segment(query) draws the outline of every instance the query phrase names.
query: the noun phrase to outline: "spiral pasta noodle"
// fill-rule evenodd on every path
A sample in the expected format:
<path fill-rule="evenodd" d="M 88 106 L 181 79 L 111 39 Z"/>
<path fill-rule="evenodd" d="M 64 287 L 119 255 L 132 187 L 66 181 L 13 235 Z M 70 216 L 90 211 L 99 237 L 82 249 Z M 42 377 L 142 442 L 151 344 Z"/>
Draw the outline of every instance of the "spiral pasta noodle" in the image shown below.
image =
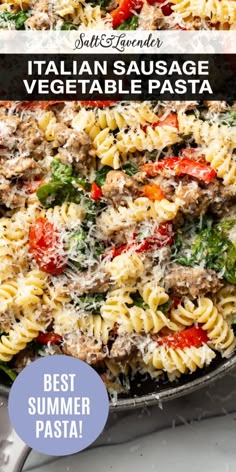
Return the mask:
<path fill-rule="evenodd" d="M 112 29 L 112 24 L 110 15 L 104 15 L 100 6 L 101 5 L 92 6 L 85 3 L 84 5 L 80 5 L 77 10 L 77 13 L 74 20 L 76 24 L 80 23 L 79 30 L 90 29 L 88 30 L 94 29 L 98 29 L 103 30 L 108 29 Z"/>
<path fill-rule="evenodd" d="M 195 307 L 192 301 L 185 297 L 185 299 L 181 302 L 180 302 L 176 308 L 174 306 L 171 310 L 170 315 L 171 320 L 176 323 L 183 327 L 192 326 L 193 323 L 195 319 L 194 312 Z"/>
<path fill-rule="evenodd" d="M 222 25 L 227 24 L 231 24 L 233 25 L 236 21 L 236 6 L 234 1 L 228 0 L 188 0 L 173 0 L 172 10 L 183 18 L 188 20 L 189 16 L 196 17 L 203 19 L 209 19 L 212 24 L 220 23 Z"/>
<path fill-rule="evenodd" d="M 157 284 L 152 282 L 148 282 L 138 287 L 140 293 L 145 303 L 149 306 L 151 310 L 156 311 L 159 306 L 164 304 L 169 300 L 169 296 L 166 293 L 163 287 L 158 286 Z"/>
<path fill-rule="evenodd" d="M 121 323 L 126 322 L 129 317 L 129 310 L 126 304 L 132 304 L 133 302 L 132 298 L 131 298 L 130 294 L 136 290 L 132 287 L 126 286 L 109 292 L 108 293 L 106 300 L 101 307 L 100 312 L 103 319 L 109 323 Z"/>
<path fill-rule="evenodd" d="M 119 334 L 130 333 L 134 332 L 138 334 L 144 333 L 147 334 L 149 333 L 154 334 L 158 333 L 163 327 L 167 327 L 174 331 L 178 331 L 178 326 L 172 323 L 166 315 L 159 310 L 155 311 L 150 309 L 145 310 L 137 306 L 131 306 L 128 311 L 128 316 L 119 321 L 119 319 L 117 320 L 119 327 L 117 331 Z"/>
<path fill-rule="evenodd" d="M 112 279 L 117 283 L 135 283 L 137 279 L 141 276 L 145 269 L 144 264 L 140 256 L 136 253 L 130 254 L 125 253 L 117 256 L 110 262 L 105 265 L 105 271 L 111 275 Z"/>
<path fill-rule="evenodd" d="M 109 339 L 109 333 L 112 329 L 114 326 L 114 322 L 111 320 L 104 320 L 101 316 L 97 315 L 88 315 L 86 316 L 80 317 L 78 320 L 78 326 L 82 333 L 87 335 L 88 336 L 92 336 L 96 341 L 101 342 L 104 344 L 107 344 Z"/>
<path fill-rule="evenodd" d="M 222 178 L 225 186 L 232 185 L 236 183 L 236 158 L 233 152 L 233 146 L 225 144 L 221 144 L 217 141 L 212 141 L 209 146 L 206 150 L 206 161 L 210 163 L 211 167 L 217 172 L 217 177 Z"/>
<path fill-rule="evenodd" d="M 102 164 L 110 166 L 117 170 L 120 166 L 121 162 L 121 158 L 119 150 L 117 144 L 116 140 L 108 127 L 107 127 L 97 133 L 97 134 L 93 141 L 93 144 L 96 151 L 96 156 L 100 159 Z"/>
<path fill-rule="evenodd" d="M 117 289 L 110 292 L 105 302 L 101 308 L 101 317 L 109 322 L 118 323 L 118 328 L 117 332 L 121 334 L 134 332 L 138 333 L 156 333 L 166 326 L 174 331 L 178 330 L 177 325 L 170 320 L 165 314 L 157 310 L 158 303 L 162 304 L 164 300 L 168 300 L 169 297 L 163 291 L 161 287 L 157 287 L 155 294 L 150 293 L 149 287 L 144 288 L 144 291 L 140 290 L 140 292 L 147 298 L 143 301 L 150 302 L 153 308 L 146 309 L 133 305 L 133 300 L 130 295 L 135 292 L 135 288 L 125 286 L 124 288 Z"/>
<path fill-rule="evenodd" d="M 156 149 L 160 150 L 164 148 L 169 145 L 172 145 L 180 141 L 177 128 L 170 126 L 165 125 L 163 126 L 158 126 L 154 127 L 150 126 L 146 126 L 145 131 L 140 127 L 133 128 L 129 129 L 126 133 L 122 131 L 117 134 L 117 146 L 122 156 L 127 155 L 128 151 L 129 152 L 133 153 L 137 151 L 142 151 L 146 150 L 151 152 Z"/>
<path fill-rule="evenodd" d="M 19 307 L 26 308 L 33 305 L 37 305 L 40 301 L 46 287 L 46 281 L 47 277 L 45 273 L 39 270 L 31 270 L 26 276 L 22 278 L 21 277 L 17 280 L 18 284 L 18 290 L 15 296 L 15 302 Z"/>
<path fill-rule="evenodd" d="M 65 17 L 69 15 L 75 15 L 77 14 L 77 10 L 81 3 L 83 3 L 83 0 L 56 0 L 55 4 L 54 2 L 55 13 L 62 17 Z"/>
<path fill-rule="evenodd" d="M 232 146 L 236 146 L 236 139 L 235 126 L 230 127 L 226 125 L 215 123 L 209 123 L 209 121 L 205 121 L 196 118 L 194 114 L 187 115 L 181 111 L 178 114 L 179 132 L 184 135 L 192 134 L 194 139 L 197 144 L 205 144 L 207 145 L 213 141 L 213 142 L 217 139 L 220 143 L 229 144 Z"/>
<path fill-rule="evenodd" d="M 180 373 L 183 374 L 189 372 L 195 372 L 197 368 L 203 368 L 204 365 L 209 365 L 211 361 L 215 358 L 216 354 L 209 346 L 205 345 L 198 348 L 194 347 L 181 349 L 179 348 L 168 348 L 165 346 L 160 346 L 156 347 L 152 353 L 149 353 L 144 356 L 144 363 L 149 364 L 156 369 L 160 369 L 163 370 L 169 374 L 176 374 Z"/>
<path fill-rule="evenodd" d="M 235 339 L 233 330 L 229 326 L 212 302 L 209 298 L 203 297 L 198 300 L 198 307 L 194 311 L 194 317 L 197 322 L 202 324 L 202 329 L 206 330 L 209 340 L 216 350 L 223 351 L 223 357 L 227 357 L 231 354 L 235 347 Z"/>
<path fill-rule="evenodd" d="M 217 308 L 222 315 L 224 319 L 231 321 L 232 317 L 236 315 L 236 291 L 235 287 L 230 285 L 225 285 L 215 296 L 215 303 L 217 307 Z"/>
<path fill-rule="evenodd" d="M 14 279 L 8 279 L 8 280 L 1 284 L 0 287 L 0 313 L 3 312 L 12 305 L 13 305 L 18 289 L 18 285 L 16 280 Z"/>
<path fill-rule="evenodd" d="M 115 232 L 129 227 L 134 223 L 139 223 L 145 220 L 151 220 L 161 223 L 169 221 L 175 218 L 180 207 L 180 202 L 177 198 L 175 202 L 171 202 L 164 198 L 160 201 L 153 202 L 149 199 L 145 197 L 140 197 L 134 200 L 127 199 L 127 207 L 121 206 L 114 208 L 110 208 L 102 213 L 97 222 L 99 229 L 108 236 Z"/>
<path fill-rule="evenodd" d="M 9 332 L 7 336 L 3 335 L 0 339 L 0 361 L 7 362 L 11 360 L 13 356 L 24 349 L 28 343 L 38 336 L 39 332 L 45 330 L 45 324 L 37 320 L 33 314 L 26 316 L 22 316 L 19 321 L 14 324 L 12 328 Z"/>
<path fill-rule="evenodd" d="M 134 127 L 138 124 L 145 125 L 148 123 L 156 123 L 158 119 L 152 108 L 148 102 L 144 102 L 140 104 L 133 103 L 129 106 L 116 106 L 112 108 L 107 108 L 99 109 L 95 112 L 90 110 L 81 109 L 72 122 L 72 126 L 79 131 L 85 130 L 92 139 L 96 137 L 97 131 L 107 128 L 112 131 L 116 130 L 117 128 L 120 130 L 125 128 L 128 126 Z"/>
<path fill-rule="evenodd" d="M 45 217 L 57 226 L 60 226 L 64 228 L 71 229 L 79 225 L 84 218 L 86 213 L 85 208 L 81 205 L 74 203 L 69 203 L 65 202 L 60 206 L 55 206 L 52 208 L 46 210 L 42 210 L 41 215 Z"/>
<path fill-rule="evenodd" d="M 214 123 L 210 125 L 209 122 L 196 119 L 194 115 L 186 115 L 181 112 L 178 115 L 180 133 L 187 134 L 191 133 L 197 144 L 203 145 L 206 160 L 217 173 L 218 177 L 223 179 L 224 185 L 236 184 L 236 168 L 235 155 L 232 154 L 236 146 L 236 126 L 229 127 L 225 125 L 221 125 Z"/>

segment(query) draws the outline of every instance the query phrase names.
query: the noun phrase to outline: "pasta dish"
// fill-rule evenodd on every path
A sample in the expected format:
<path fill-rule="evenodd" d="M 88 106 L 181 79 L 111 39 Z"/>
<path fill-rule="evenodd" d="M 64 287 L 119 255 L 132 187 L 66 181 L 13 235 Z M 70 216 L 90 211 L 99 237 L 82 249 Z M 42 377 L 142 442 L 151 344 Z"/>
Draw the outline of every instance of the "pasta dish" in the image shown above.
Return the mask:
<path fill-rule="evenodd" d="M 12 378 L 30 362 L 40 356 L 66 354 L 83 360 L 95 367 L 111 391 L 121 392 L 129 390 L 129 378 L 138 372 L 156 378 L 167 376 L 169 380 L 177 379 L 182 374 L 191 373 L 208 365 L 218 356 L 231 357 L 235 348 L 234 328 L 236 309 L 236 224 L 235 211 L 236 189 L 236 105 L 225 101 L 185 102 L 57 102 L 0 102 L 0 194 L 1 202 L 0 235 L 0 370 Z"/>

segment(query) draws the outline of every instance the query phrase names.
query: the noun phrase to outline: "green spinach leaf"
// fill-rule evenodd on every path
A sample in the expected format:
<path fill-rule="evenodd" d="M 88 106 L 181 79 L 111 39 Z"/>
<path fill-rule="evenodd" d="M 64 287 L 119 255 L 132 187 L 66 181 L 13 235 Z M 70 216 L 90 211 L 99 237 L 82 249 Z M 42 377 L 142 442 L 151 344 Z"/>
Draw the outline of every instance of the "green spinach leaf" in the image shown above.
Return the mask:
<path fill-rule="evenodd" d="M 132 162 L 128 162 L 126 163 L 122 166 L 122 170 L 124 170 L 125 171 L 127 175 L 132 176 L 139 172 L 140 172 L 140 170 L 138 166 L 136 164 Z"/>
<path fill-rule="evenodd" d="M 61 205 L 65 201 L 77 203 L 80 203 L 81 197 L 81 190 L 75 187 L 70 183 L 66 184 L 55 181 L 54 182 L 50 182 L 39 187 L 36 194 L 41 204 L 46 208 L 53 207 L 57 205 Z"/>
<path fill-rule="evenodd" d="M 9 377 L 12 382 L 16 379 L 17 375 L 13 370 L 9 368 L 7 364 L 3 362 L 0 362 L 0 370 Z"/>
<path fill-rule="evenodd" d="M 72 23 L 68 22 L 64 22 L 61 27 L 61 30 L 68 30 L 66 31 L 70 30 L 68 31 L 72 30 L 76 30 L 78 29 L 76 25 Z"/>
<path fill-rule="evenodd" d="M 136 30 L 138 26 L 138 16 L 135 15 L 125 21 L 119 26 L 115 29 L 120 30 Z"/>
<path fill-rule="evenodd" d="M 0 14 L 0 21 L 2 20 L 5 22 L 14 22 L 16 30 L 21 30 L 25 29 L 25 22 L 30 16 L 28 10 L 21 10 L 20 12 L 16 13 L 4 12 Z"/>
<path fill-rule="evenodd" d="M 105 182 L 107 175 L 109 171 L 114 170 L 111 167 L 107 166 L 103 166 L 102 168 L 97 171 L 95 182 L 99 187 L 103 187 L 102 186 Z"/>

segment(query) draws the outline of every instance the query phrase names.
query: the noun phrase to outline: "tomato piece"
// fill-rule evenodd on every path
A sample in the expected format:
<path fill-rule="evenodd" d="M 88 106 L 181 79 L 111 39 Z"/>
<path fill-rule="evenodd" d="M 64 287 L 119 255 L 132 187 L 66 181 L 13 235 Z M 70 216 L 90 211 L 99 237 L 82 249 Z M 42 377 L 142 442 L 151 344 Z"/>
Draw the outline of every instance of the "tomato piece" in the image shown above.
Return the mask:
<path fill-rule="evenodd" d="M 140 241 L 141 242 L 137 241 L 137 235 L 134 235 L 134 242 L 117 247 L 119 248 L 114 247 L 110 250 L 104 254 L 104 257 L 109 257 L 111 260 L 126 251 L 130 249 L 137 253 L 154 250 L 154 249 L 158 249 L 172 243 L 173 239 L 172 224 L 167 222 L 157 226 L 153 234 L 150 236 Z"/>
<path fill-rule="evenodd" d="M 80 101 L 80 104 L 87 106 L 89 106 L 95 108 L 100 108 L 107 107 L 113 105 L 114 105 L 118 102 L 116 101 L 112 101 L 106 100 L 108 101 L 103 100 L 91 101 L 87 100 L 89 101 Z"/>
<path fill-rule="evenodd" d="M 178 128 L 178 118 L 176 113 L 169 113 L 163 120 L 161 117 L 158 123 L 158 126 L 171 126 L 177 128 Z"/>
<path fill-rule="evenodd" d="M 66 264 L 66 256 L 63 250 L 58 231 L 54 228 L 53 224 L 46 219 L 47 218 L 39 217 L 31 227 L 29 233 L 29 250 L 33 255 L 37 263 L 41 270 L 52 275 L 56 275 L 61 274 L 65 270 Z"/>
<path fill-rule="evenodd" d="M 133 17 L 134 11 L 139 11 L 143 4 L 143 0 L 120 0 L 119 2 L 119 6 L 114 10 L 110 13 L 112 17 L 113 24 L 113 28 L 116 28 L 121 25 L 124 21 L 128 20 L 132 15 Z"/>
<path fill-rule="evenodd" d="M 174 297 L 173 300 L 173 307 L 175 308 L 179 307 L 178 306 L 181 302 L 181 298 Z"/>
<path fill-rule="evenodd" d="M 159 201 L 165 198 L 165 196 L 161 189 L 158 185 L 154 184 L 148 184 L 141 187 L 142 193 L 143 195 L 153 201 L 157 200 Z"/>
<path fill-rule="evenodd" d="M 91 198 L 96 201 L 100 199 L 102 196 L 102 191 L 100 187 L 94 182 L 93 182 L 91 186 Z"/>
<path fill-rule="evenodd" d="M 19 109 L 20 110 L 33 110 L 38 108 L 42 109 L 46 109 L 49 106 L 59 103 L 64 103 L 64 101 L 24 101 L 18 102 L 10 101 L 6 101 L 4 102 L 0 102 L 0 105 L 4 106 L 7 108 L 11 108 L 15 103 L 15 108 Z"/>
<path fill-rule="evenodd" d="M 208 337 L 205 331 L 200 327 L 192 327 L 181 332 L 166 336 L 158 339 L 158 344 L 167 346 L 167 347 L 176 349 L 178 348 L 182 349 L 190 347 L 194 347 L 199 348 L 203 344 L 208 342 Z"/>
<path fill-rule="evenodd" d="M 157 127 L 167 126 L 171 126 L 177 128 L 178 130 L 178 119 L 176 114 L 175 113 L 171 113 L 168 115 L 163 119 L 158 119 L 157 122 L 150 124 L 142 126 L 142 129 L 145 133 L 146 131 L 148 126 L 151 126 L 152 129 L 154 129 Z"/>
<path fill-rule="evenodd" d="M 114 10 L 110 13 L 112 17 L 113 21 L 113 28 L 117 28 L 119 26 L 125 21 L 129 19 L 134 13 L 134 11 L 139 11 L 143 5 L 144 1 L 142 0 L 120 0 L 119 2 L 119 6 Z M 172 12 L 171 6 L 174 4 L 171 3 L 167 3 L 167 4 L 162 6 L 161 8 L 164 15 L 164 16 L 168 16 L 173 13 Z M 157 3 L 161 4 L 165 2 L 167 0 L 148 0 L 148 4 L 152 5 Z"/>
<path fill-rule="evenodd" d="M 23 185 L 25 189 L 26 193 L 31 194 L 35 193 L 39 187 L 43 185 L 44 181 L 41 179 L 39 178 L 32 181 L 25 181 L 24 180 Z"/>
<path fill-rule="evenodd" d="M 170 16 L 173 12 L 171 8 L 171 6 L 174 4 L 170 3 L 167 3 L 161 7 L 162 12 L 164 16 Z M 147 0 L 147 3 L 151 5 L 158 3 L 161 4 L 165 2 L 167 0 Z"/>
<path fill-rule="evenodd" d="M 143 171 L 149 176 L 153 177 L 159 174 L 162 169 L 173 170 L 176 176 L 183 174 L 191 176 L 208 183 L 216 176 L 216 171 L 207 164 L 190 159 L 186 158 L 170 157 L 157 162 L 152 163 L 148 163 L 142 166 L 141 169 Z"/>
<path fill-rule="evenodd" d="M 177 165 L 177 169 L 176 171 L 177 175 L 184 174 L 186 174 L 204 181 L 204 182 L 209 183 L 216 175 L 216 171 L 209 166 L 209 165 L 191 160 L 191 159 L 184 158 L 180 160 L 180 161 Z"/>
<path fill-rule="evenodd" d="M 40 332 L 38 336 L 35 340 L 40 343 L 42 344 L 46 344 L 50 342 L 52 344 L 56 344 L 61 342 L 62 341 L 62 337 L 54 332 L 53 331 L 45 333 L 41 332 Z"/>

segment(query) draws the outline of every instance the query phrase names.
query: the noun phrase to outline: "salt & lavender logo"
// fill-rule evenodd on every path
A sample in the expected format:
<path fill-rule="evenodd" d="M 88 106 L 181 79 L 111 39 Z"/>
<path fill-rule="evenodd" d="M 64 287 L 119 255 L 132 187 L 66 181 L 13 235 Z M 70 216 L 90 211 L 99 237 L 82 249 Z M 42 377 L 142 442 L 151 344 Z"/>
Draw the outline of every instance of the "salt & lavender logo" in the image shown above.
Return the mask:
<path fill-rule="evenodd" d="M 73 50 L 81 50 L 86 47 L 91 49 L 102 48 L 105 50 L 110 49 L 115 50 L 119 52 L 124 52 L 126 48 L 133 48 L 137 47 L 141 48 L 151 48 L 160 49 L 163 45 L 163 41 L 158 37 L 154 37 L 152 33 L 149 33 L 148 37 L 144 39 L 140 39 L 139 37 L 135 37 L 131 38 L 130 36 L 123 32 L 119 34 L 110 34 L 106 32 L 106 33 L 99 35 L 98 34 L 88 35 L 85 33 L 80 33 L 79 37 L 75 41 Z"/>

